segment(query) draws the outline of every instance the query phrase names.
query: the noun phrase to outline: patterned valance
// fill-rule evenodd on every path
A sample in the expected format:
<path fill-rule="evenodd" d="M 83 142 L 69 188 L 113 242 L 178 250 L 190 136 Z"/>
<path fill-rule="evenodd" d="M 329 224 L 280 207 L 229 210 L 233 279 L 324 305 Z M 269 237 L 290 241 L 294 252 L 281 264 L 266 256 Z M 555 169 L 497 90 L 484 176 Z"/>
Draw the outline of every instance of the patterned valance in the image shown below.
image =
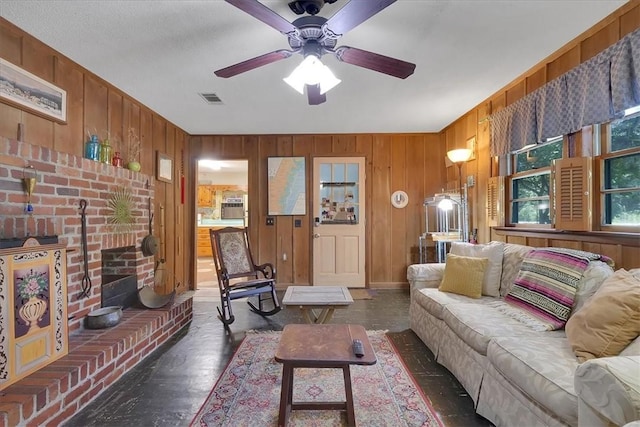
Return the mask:
<path fill-rule="evenodd" d="M 495 156 L 504 155 L 516 151 L 529 144 L 540 142 L 550 138 L 575 132 L 588 125 L 607 122 L 613 119 L 621 117 L 626 109 L 640 104 L 640 30 L 636 30 L 602 52 L 512 104 L 490 116 L 491 126 L 490 155 Z"/>

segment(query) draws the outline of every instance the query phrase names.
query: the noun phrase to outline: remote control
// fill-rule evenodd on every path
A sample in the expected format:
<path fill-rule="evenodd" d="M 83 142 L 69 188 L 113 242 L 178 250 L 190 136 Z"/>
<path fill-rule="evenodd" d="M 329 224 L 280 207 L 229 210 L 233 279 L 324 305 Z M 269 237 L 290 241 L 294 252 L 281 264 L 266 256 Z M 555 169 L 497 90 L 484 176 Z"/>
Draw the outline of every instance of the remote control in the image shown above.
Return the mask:
<path fill-rule="evenodd" d="M 364 356 L 364 352 L 363 345 L 361 341 L 362 340 L 354 339 L 353 342 L 353 350 L 356 357 L 362 357 Z"/>

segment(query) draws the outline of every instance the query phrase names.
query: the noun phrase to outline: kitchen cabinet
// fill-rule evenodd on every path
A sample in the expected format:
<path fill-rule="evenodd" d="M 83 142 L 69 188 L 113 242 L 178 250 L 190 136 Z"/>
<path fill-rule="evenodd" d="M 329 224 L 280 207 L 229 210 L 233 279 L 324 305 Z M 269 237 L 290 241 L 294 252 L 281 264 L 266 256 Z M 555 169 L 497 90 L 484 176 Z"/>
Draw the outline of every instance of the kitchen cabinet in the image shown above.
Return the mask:
<path fill-rule="evenodd" d="M 212 250 L 209 232 L 210 228 L 208 227 L 198 227 L 197 240 L 197 257 L 212 257 Z"/>
<path fill-rule="evenodd" d="M 198 207 L 212 207 L 215 191 L 212 186 L 204 185 L 200 185 L 198 188 L 198 192 L 197 201 Z"/>

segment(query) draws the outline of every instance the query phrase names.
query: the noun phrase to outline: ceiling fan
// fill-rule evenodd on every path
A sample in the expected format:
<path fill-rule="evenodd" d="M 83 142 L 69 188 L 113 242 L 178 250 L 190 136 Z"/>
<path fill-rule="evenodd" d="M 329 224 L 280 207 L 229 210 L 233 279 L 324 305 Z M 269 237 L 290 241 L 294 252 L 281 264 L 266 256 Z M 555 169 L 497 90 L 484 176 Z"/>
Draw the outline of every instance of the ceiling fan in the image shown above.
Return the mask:
<path fill-rule="evenodd" d="M 331 17 L 327 19 L 316 15 L 325 3 L 332 3 L 337 0 L 301 0 L 289 2 L 289 7 L 297 14 L 307 13 L 311 16 L 302 16 L 291 23 L 257 0 L 224 0 L 279 31 L 287 37 L 291 49 L 279 49 L 215 71 L 217 77 L 228 78 L 277 61 L 288 58 L 297 53 L 305 57 L 304 65 L 307 59 L 317 62 L 325 53 L 333 54 L 339 61 L 358 66 L 403 79 L 414 73 L 415 64 L 349 46 L 336 46 L 338 39 L 343 35 L 396 1 L 397 0 L 355 0 L 349 2 Z M 305 84 L 310 105 L 317 105 L 326 101 L 326 91 L 332 87 L 324 87 L 319 83 Z M 334 80 L 333 85 L 341 82 L 331 75 Z M 302 93 L 303 85 L 296 89 Z"/>

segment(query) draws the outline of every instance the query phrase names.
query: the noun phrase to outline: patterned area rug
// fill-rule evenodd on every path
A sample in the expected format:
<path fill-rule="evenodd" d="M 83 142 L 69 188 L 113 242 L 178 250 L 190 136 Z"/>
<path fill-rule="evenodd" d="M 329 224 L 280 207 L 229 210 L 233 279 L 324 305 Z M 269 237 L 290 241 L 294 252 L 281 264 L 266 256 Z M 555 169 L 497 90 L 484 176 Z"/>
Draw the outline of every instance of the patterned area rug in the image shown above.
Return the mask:
<path fill-rule="evenodd" d="M 282 372 L 282 365 L 273 359 L 279 340 L 280 332 L 253 333 L 249 332 L 192 422 L 191 426 L 277 426 Z M 369 331 L 368 335 L 377 357 L 377 364 L 370 366 L 351 366 L 356 423 L 361 426 L 417 426 L 444 426 L 428 400 L 417 386 L 384 331 Z M 308 369 L 296 368 L 294 376 L 293 401 L 339 401 L 345 399 L 344 385 L 341 369 Z M 288 426 L 346 426 L 345 411 L 310 411 L 300 410 L 291 412 Z"/>

